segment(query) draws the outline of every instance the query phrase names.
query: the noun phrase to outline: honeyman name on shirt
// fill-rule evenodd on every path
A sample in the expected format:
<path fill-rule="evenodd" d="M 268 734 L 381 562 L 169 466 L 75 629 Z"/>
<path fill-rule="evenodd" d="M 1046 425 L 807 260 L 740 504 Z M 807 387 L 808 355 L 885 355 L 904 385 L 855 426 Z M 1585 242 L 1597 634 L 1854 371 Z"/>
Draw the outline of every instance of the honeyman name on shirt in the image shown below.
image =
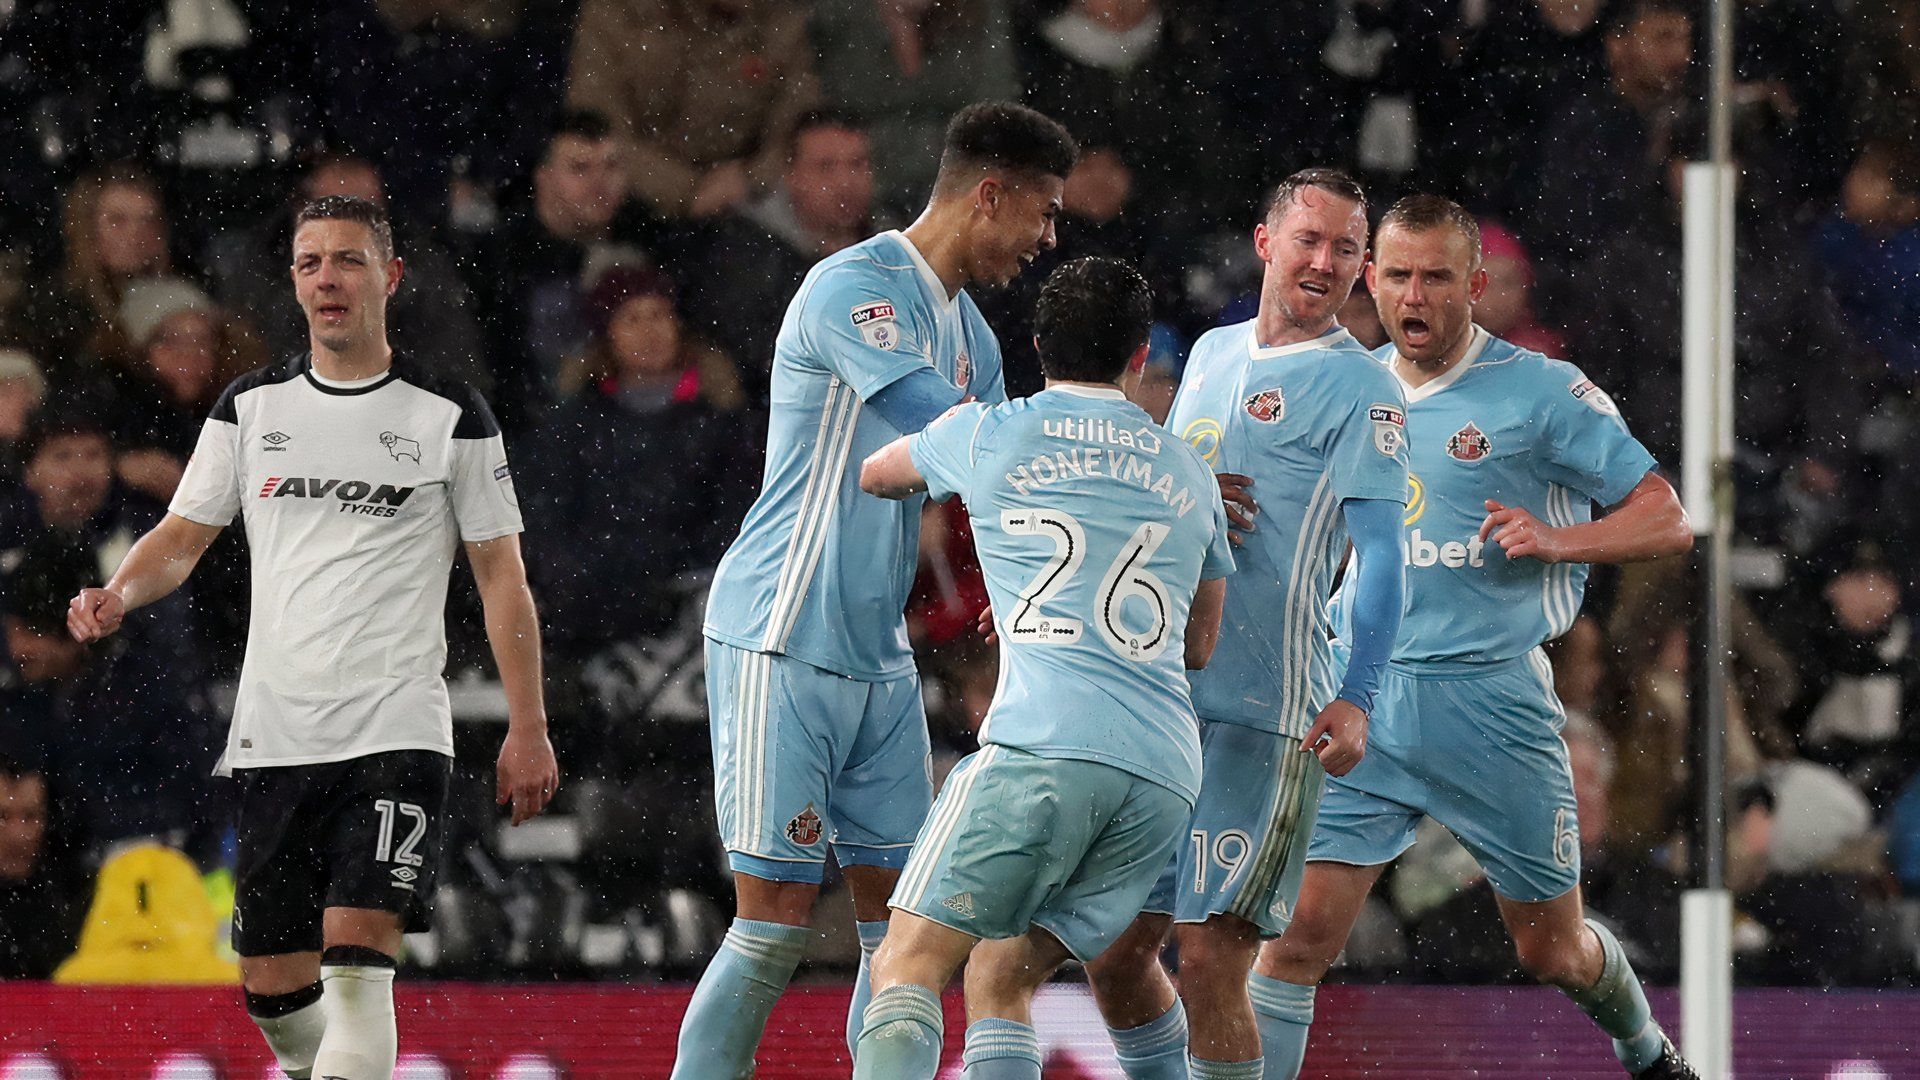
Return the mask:
<path fill-rule="evenodd" d="M 1166 471 L 1155 472 L 1154 463 L 1134 453 L 1095 447 L 1076 447 L 1037 456 L 1004 475 L 1008 486 L 1021 495 L 1027 495 L 1033 488 L 1087 478 L 1099 479 L 1108 478 L 1136 485 L 1162 498 L 1178 517 L 1184 517 L 1197 503 L 1186 486 L 1176 487 L 1174 477 Z"/>

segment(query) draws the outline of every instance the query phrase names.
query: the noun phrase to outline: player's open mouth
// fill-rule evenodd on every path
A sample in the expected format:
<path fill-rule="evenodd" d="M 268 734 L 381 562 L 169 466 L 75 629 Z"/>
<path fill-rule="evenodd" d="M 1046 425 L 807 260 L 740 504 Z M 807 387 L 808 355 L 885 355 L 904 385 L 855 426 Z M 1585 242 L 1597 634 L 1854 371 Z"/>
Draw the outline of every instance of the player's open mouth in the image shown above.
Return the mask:
<path fill-rule="evenodd" d="M 1324 283 L 1309 281 L 1302 281 L 1300 285 L 1301 290 L 1317 297 L 1327 296 L 1330 292 L 1330 287 Z"/>
<path fill-rule="evenodd" d="M 1426 343 L 1430 339 L 1431 333 L 1430 327 L 1426 320 L 1415 318 L 1410 318 L 1402 320 L 1402 338 L 1409 344 L 1418 345 Z"/>
<path fill-rule="evenodd" d="M 349 310 L 346 305 L 336 304 L 319 305 L 315 310 L 319 316 L 337 318 L 346 316 Z"/>

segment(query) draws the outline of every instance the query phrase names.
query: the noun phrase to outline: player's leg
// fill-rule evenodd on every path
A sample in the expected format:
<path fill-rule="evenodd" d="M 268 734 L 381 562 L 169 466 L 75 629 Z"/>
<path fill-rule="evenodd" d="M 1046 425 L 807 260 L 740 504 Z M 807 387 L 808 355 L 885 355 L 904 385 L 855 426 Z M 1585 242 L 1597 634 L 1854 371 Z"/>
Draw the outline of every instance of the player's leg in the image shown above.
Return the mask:
<path fill-rule="evenodd" d="M 842 729 L 855 725 L 864 706 L 864 685 L 784 657 L 738 649 L 709 640 L 705 645 L 718 820 L 736 882 L 736 916 L 698 985 L 680 1026 L 674 1078 L 750 1078 L 765 1025 L 803 955 L 824 866 L 833 750 Z"/>
<path fill-rule="evenodd" d="M 1177 860 L 1172 860 L 1144 910 L 1112 946 L 1085 965 L 1090 988 L 1114 1045 L 1120 1069 L 1131 1080 L 1183 1080 L 1187 1076 L 1188 1026 L 1185 1009 L 1160 958 L 1172 926 L 1172 881 L 1177 871 Z"/>
<path fill-rule="evenodd" d="M 389 1080 L 398 1055 L 393 979 L 404 932 L 427 929 L 426 915 L 437 867 L 452 760 L 430 751 L 400 751 L 366 756 L 335 764 L 336 778 L 325 794 L 320 830 L 326 845 L 326 905 L 320 970 L 326 1028 L 315 1057 L 314 1076 L 362 1080 Z"/>
<path fill-rule="evenodd" d="M 1038 1080 L 1043 1064 L 1030 1010 L 1034 994 L 1070 956 L 1068 949 L 1048 931 L 1036 927 L 1020 937 L 980 942 L 967 962 L 965 992 L 968 1020 L 964 1053 L 964 1080 Z"/>
<path fill-rule="evenodd" d="M 919 677 L 915 674 L 866 686 L 866 709 L 832 789 L 829 812 L 834 826 L 832 843 L 852 895 L 862 955 L 847 1019 L 848 1052 L 855 1052 L 872 992 L 871 962 L 887 931 L 890 914 L 888 904 L 917 832 L 925 822 L 932 799 L 929 740 Z"/>
<path fill-rule="evenodd" d="M 1231 724 L 1211 723 L 1205 728 L 1202 790 L 1185 843 L 1181 844 L 1175 933 L 1180 945 L 1180 989 L 1191 1029 L 1189 1073 L 1196 1078 L 1261 1076 L 1263 1055 L 1249 989 L 1249 976 L 1260 939 L 1281 934 L 1290 920 L 1325 775 L 1316 757 L 1301 751 L 1298 739 Z"/>
<path fill-rule="evenodd" d="M 975 936 L 904 910 L 895 910 L 887 934 L 873 961 L 873 997 L 864 1014 L 864 1026 L 855 1052 L 854 1080 L 931 1080 L 938 1073 L 945 1026 L 939 994 L 979 940 Z"/>
<path fill-rule="evenodd" d="M 1292 1080 L 1300 1075 L 1312 1021 L 1316 988 L 1337 959 L 1384 864 L 1361 865 L 1311 860 L 1306 866 L 1292 919 L 1284 935 L 1261 946 L 1248 987 L 1260 1033 L 1266 1080 Z"/>
<path fill-rule="evenodd" d="M 1479 678 L 1438 682 L 1425 691 L 1438 715 L 1472 719 L 1472 726 L 1457 721 L 1435 768 L 1433 815 L 1459 838 L 1486 870 L 1523 966 L 1534 978 L 1561 989 L 1613 1038 L 1615 1052 L 1630 1073 L 1643 1074 L 1665 1058 L 1684 1069 L 1649 1009 L 1643 990 L 1612 933 L 1585 919 L 1579 889 L 1580 851 L 1572 777 L 1565 744 L 1556 734 L 1562 716 L 1544 656 L 1537 649 L 1530 655 L 1495 666 Z"/>
<path fill-rule="evenodd" d="M 235 911 L 231 941 L 239 957 L 247 1013 L 262 1033 L 281 1071 L 295 1080 L 306 1080 L 313 1075 L 313 1065 L 326 1025 L 321 977 L 322 911 L 325 886 L 324 866 L 310 824 L 299 821 L 314 770 L 294 768 L 238 769 L 240 796 L 237 834 Z"/>

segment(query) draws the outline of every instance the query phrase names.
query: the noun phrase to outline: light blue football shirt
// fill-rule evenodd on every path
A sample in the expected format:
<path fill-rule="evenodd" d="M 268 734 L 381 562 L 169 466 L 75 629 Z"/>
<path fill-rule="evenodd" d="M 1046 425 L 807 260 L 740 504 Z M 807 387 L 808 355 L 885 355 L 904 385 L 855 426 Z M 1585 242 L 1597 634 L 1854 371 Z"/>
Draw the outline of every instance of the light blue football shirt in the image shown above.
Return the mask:
<path fill-rule="evenodd" d="M 1195 799 L 1200 783 L 1200 744 L 1184 666 L 1184 634 L 1198 582 L 1227 576 L 1235 566 L 1216 482 L 1198 454 L 1172 437 L 1115 389 L 1058 385 L 1032 397 L 997 406 L 970 404 L 957 407 L 910 441 L 911 457 L 936 500 L 958 495 L 967 507 L 1001 642 L 999 683 L 980 740 L 1044 756 L 1107 763 Z"/>
<path fill-rule="evenodd" d="M 1195 707 L 1202 718 L 1301 738 L 1336 691 L 1326 607 L 1348 539 L 1340 504 L 1346 499 L 1381 499 L 1404 503 L 1408 493 L 1405 403 L 1400 384 L 1344 329 L 1294 345 L 1266 348 L 1257 344 L 1253 320 L 1211 331 L 1195 343 L 1168 425 L 1202 454 L 1214 471 L 1250 475 L 1259 512 L 1238 553 L 1239 568 L 1228 581 L 1221 638 L 1210 665 L 1191 675 Z"/>
<path fill-rule="evenodd" d="M 760 493 L 715 575 L 705 618 L 706 636 L 742 649 L 781 654 L 857 679 L 882 682 L 914 670 L 903 613 L 916 567 L 921 499 L 885 500 L 866 495 L 858 487 L 859 463 L 903 433 L 863 406 L 867 399 L 915 369 L 928 366 L 983 403 L 1005 401 L 999 346 L 989 326 L 964 291 L 949 299 L 938 278 L 906 237 L 895 230 L 874 237 L 825 259 L 809 273 L 788 308 L 775 345 L 767 451 Z"/>
<path fill-rule="evenodd" d="M 1517 657 L 1566 632 L 1579 611 L 1589 566 L 1578 563 L 1547 564 L 1532 558 L 1507 559 L 1498 544 L 1477 539 L 1489 499 L 1528 510 L 1550 526 L 1591 522 L 1593 506 L 1620 503 L 1657 464 L 1652 455 L 1631 436 L 1613 401 L 1576 367 L 1500 340 L 1476 326 L 1467 354 L 1448 373 L 1417 388 L 1407 387 L 1412 473 L 1406 518 L 1407 608 L 1393 658 L 1405 661 L 1498 661 Z M 1388 344 L 1374 354 L 1391 371 L 1394 348 Z M 1334 613 L 1344 632 L 1344 611 Z"/>

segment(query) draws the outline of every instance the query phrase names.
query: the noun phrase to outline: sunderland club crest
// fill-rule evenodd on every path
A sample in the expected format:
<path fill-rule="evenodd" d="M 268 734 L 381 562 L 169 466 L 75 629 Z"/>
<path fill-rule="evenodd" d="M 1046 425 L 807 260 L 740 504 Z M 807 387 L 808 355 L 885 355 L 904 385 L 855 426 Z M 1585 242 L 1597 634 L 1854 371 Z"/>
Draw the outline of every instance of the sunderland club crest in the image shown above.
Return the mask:
<path fill-rule="evenodd" d="M 1473 463 L 1483 460 L 1491 454 L 1491 447 L 1489 438 L 1471 421 L 1451 436 L 1446 447 L 1446 454 L 1458 461 Z"/>
<path fill-rule="evenodd" d="M 803 811 L 792 818 L 785 827 L 786 836 L 795 843 L 802 846 L 811 846 L 819 842 L 822 834 L 822 820 L 815 810 L 813 803 L 809 803 Z"/>
<path fill-rule="evenodd" d="M 1276 387 L 1253 394 L 1244 400 L 1244 406 L 1248 414 L 1258 421 L 1265 423 L 1273 423 L 1285 418 L 1285 401 L 1282 388 Z"/>

